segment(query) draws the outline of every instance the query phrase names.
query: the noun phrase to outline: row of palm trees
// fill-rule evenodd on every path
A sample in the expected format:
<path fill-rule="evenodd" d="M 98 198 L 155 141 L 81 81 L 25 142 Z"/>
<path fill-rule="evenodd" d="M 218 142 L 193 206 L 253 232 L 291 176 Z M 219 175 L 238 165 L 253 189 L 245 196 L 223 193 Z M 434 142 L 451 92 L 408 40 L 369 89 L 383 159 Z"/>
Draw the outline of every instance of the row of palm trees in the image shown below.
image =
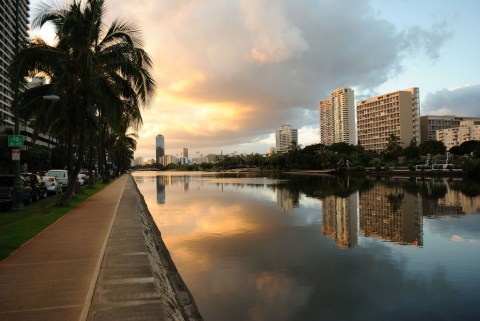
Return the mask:
<path fill-rule="evenodd" d="M 69 185 L 59 205 L 68 205 L 74 191 L 75 179 L 82 168 L 88 167 L 91 171 L 95 162 L 104 179 L 109 179 L 109 163 L 114 162 L 122 169 L 130 163 L 136 144 L 136 135 L 127 133 L 137 130 L 142 123 L 140 109 L 147 104 L 154 91 L 155 84 L 150 71 L 152 64 L 150 57 L 142 47 L 139 30 L 130 22 L 123 20 L 114 20 L 107 29 L 104 23 L 105 15 L 105 0 L 73 0 L 63 4 L 53 1 L 41 3 L 33 14 L 32 28 L 41 28 L 48 23 L 53 24 L 56 35 L 55 43 L 51 45 L 40 38 L 35 38 L 26 43 L 14 58 L 11 67 L 11 79 L 13 85 L 24 86 L 27 78 L 37 76 L 46 77 L 49 81 L 45 84 L 25 91 L 19 98 L 20 114 L 23 119 L 34 119 L 31 125 L 38 132 L 48 133 L 58 139 L 60 143 L 65 145 L 67 152 L 67 167 L 69 171 Z M 38 103 L 31 103 L 38 97 L 45 95 L 56 95 L 61 98 L 57 104 L 48 104 L 37 99 Z"/>

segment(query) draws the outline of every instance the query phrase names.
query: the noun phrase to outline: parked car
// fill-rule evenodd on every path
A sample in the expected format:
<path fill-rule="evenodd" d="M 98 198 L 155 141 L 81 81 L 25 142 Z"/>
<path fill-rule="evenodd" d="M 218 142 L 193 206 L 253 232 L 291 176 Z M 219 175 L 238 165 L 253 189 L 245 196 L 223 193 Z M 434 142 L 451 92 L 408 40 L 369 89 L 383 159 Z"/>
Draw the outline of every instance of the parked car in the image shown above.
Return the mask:
<path fill-rule="evenodd" d="M 62 187 L 62 189 L 66 189 L 68 182 L 68 171 L 66 170 L 54 169 L 56 170 L 49 170 L 46 175 L 47 176 L 51 176 L 56 177 L 59 182 L 61 183 Z"/>
<path fill-rule="evenodd" d="M 57 195 L 61 193 L 62 193 L 62 186 L 60 182 L 58 181 L 56 177 L 50 176 L 43 176 L 42 179 L 46 186 L 48 194 L 52 194 Z"/>
<path fill-rule="evenodd" d="M 77 177 L 80 185 L 81 186 L 88 184 L 88 175 L 80 173 Z"/>
<path fill-rule="evenodd" d="M 13 203 L 14 193 L 14 185 L 15 175 L 0 175 L 0 204 L 2 207 L 11 208 Z M 20 179 L 23 184 L 23 204 L 29 204 L 33 201 L 32 188 L 29 184 L 26 183 L 24 177 L 20 175 Z"/>
<path fill-rule="evenodd" d="M 42 180 L 40 175 L 31 173 L 22 173 L 21 175 L 25 178 L 25 183 L 31 186 L 32 188 L 32 200 L 37 201 L 41 198 L 45 198 L 48 196 L 47 189 L 45 184 Z"/>

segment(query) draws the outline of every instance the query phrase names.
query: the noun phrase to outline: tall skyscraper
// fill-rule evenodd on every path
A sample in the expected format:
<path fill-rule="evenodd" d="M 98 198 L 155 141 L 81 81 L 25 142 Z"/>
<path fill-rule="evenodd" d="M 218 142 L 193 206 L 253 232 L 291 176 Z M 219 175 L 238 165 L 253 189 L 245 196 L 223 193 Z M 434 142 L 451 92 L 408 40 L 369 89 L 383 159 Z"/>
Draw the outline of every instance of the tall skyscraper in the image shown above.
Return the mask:
<path fill-rule="evenodd" d="M 182 151 L 182 157 L 184 158 L 188 158 L 188 148 L 184 147 Z"/>
<path fill-rule="evenodd" d="M 16 7 L 17 1 L 11 0 L 2 1 L 0 7 L 0 42 L 2 45 L 0 55 L 0 125 L 14 125 L 14 115 L 12 109 L 12 103 L 14 95 L 9 85 L 8 68 L 15 52 L 16 40 L 15 30 L 17 29 L 16 24 Z M 18 0 L 19 17 L 18 21 L 19 25 L 18 32 L 20 43 L 23 43 L 28 37 L 29 0 Z"/>
<path fill-rule="evenodd" d="M 160 157 L 164 156 L 165 155 L 165 151 L 164 136 L 162 135 L 157 135 L 156 138 L 156 157 L 155 161 L 156 163 L 160 163 Z"/>
<path fill-rule="evenodd" d="M 326 145 L 330 145 L 334 143 L 344 142 L 353 145 L 357 144 L 355 129 L 355 114 L 354 91 L 349 88 L 339 88 L 332 92 L 331 97 L 320 101 L 319 109 L 320 111 L 320 142 Z"/>
<path fill-rule="evenodd" d="M 283 125 L 279 127 L 279 128 L 276 132 L 276 151 L 280 153 L 284 153 L 288 151 L 294 141 L 297 145 L 298 143 L 298 131 L 291 126 L 289 125 Z"/>
<path fill-rule="evenodd" d="M 419 88 L 409 88 L 370 98 L 357 103 L 357 127 L 358 141 L 365 149 L 369 150 L 380 151 L 384 150 L 388 142 L 388 137 L 393 134 L 399 137 L 403 147 L 408 146 L 413 138 L 418 144 L 420 141 L 420 119 Z"/>

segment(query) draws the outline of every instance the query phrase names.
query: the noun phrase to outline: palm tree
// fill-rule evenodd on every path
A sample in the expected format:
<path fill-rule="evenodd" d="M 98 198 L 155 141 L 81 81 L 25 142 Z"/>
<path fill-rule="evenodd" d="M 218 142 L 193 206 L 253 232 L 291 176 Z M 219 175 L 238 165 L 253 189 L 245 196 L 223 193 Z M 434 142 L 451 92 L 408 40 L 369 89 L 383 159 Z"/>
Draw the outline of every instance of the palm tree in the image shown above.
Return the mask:
<path fill-rule="evenodd" d="M 130 126 L 138 127 L 142 122 L 139 107 L 147 103 L 153 93 L 155 85 L 150 73 L 151 61 L 148 55 L 141 47 L 139 32 L 132 24 L 125 21 L 115 20 L 105 33 L 103 22 L 105 11 L 105 0 L 72 0 L 68 6 L 61 8 L 54 2 L 46 2 L 40 5 L 32 23 L 32 28 L 39 28 L 49 22 L 53 23 L 56 33 L 56 45 L 50 46 L 40 39 L 35 39 L 15 57 L 11 67 L 13 80 L 19 82 L 26 76 L 42 74 L 50 78 L 51 84 L 35 90 L 58 94 L 61 98 L 61 103 L 45 112 L 45 108 L 31 108 L 23 112 L 37 118 L 37 125 L 50 132 L 57 128 L 68 150 L 69 183 L 66 192 L 61 200 L 60 205 L 68 204 L 72 196 L 77 175 L 83 167 L 87 142 L 87 132 L 100 130 L 99 136 L 100 140 L 104 139 L 101 130 L 115 127 L 124 120 Z M 100 143 L 99 153 L 103 152 L 105 145 Z"/>
<path fill-rule="evenodd" d="M 387 152 L 394 153 L 400 153 L 400 152 L 402 149 L 401 144 L 400 137 L 394 134 L 395 133 L 390 133 L 388 137 L 387 138 L 387 144 L 385 149 Z"/>

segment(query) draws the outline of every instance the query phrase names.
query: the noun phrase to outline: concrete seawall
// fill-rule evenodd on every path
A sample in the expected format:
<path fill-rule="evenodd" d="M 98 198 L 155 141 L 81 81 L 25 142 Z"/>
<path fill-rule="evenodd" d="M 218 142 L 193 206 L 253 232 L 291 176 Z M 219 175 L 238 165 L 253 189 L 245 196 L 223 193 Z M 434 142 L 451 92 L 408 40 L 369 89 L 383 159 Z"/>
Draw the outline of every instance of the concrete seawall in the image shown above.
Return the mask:
<path fill-rule="evenodd" d="M 157 320 L 162 321 L 203 321 L 192 296 L 177 270 L 162 239 L 161 234 L 150 213 L 144 199 L 131 175 L 129 175 L 126 182 L 113 223 L 112 228 L 105 250 L 86 320 L 91 321 L 123 320 L 125 319 L 143 321 Z"/>
<path fill-rule="evenodd" d="M 201 317 L 192 295 L 178 272 L 166 246 L 161 238 L 161 234 L 150 213 L 142 195 L 135 183 L 135 189 L 137 194 L 138 212 L 140 214 L 144 228 L 144 235 L 147 248 L 150 254 L 149 258 L 157 289 L 171 308 L 172 320 L 185 320 L 198 321 L 203 320 Z"/>

